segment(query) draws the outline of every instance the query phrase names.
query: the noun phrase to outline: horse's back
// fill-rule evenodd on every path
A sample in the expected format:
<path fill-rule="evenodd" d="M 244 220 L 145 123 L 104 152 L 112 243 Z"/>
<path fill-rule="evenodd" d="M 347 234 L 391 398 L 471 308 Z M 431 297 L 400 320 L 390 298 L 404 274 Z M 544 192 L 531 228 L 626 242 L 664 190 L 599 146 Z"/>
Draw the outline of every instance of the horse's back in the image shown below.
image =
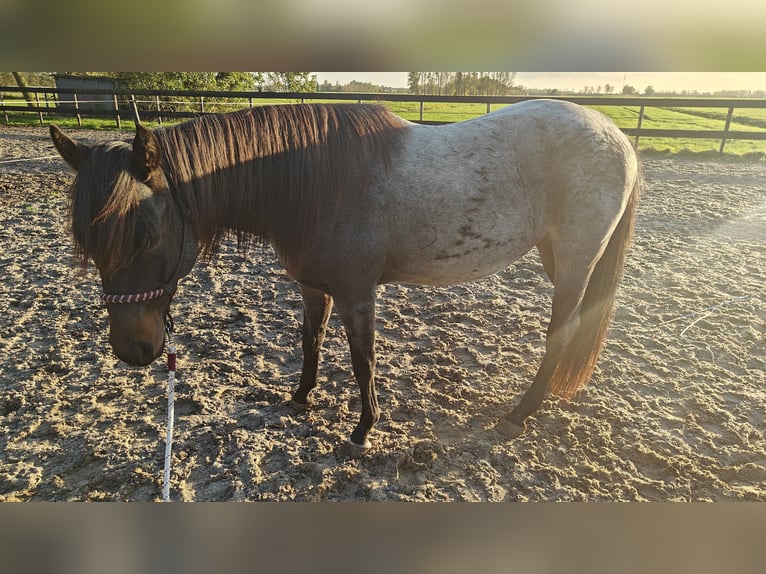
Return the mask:
<path fill-rule="evenodd" d="M 612 122 L 600 114 L 566 102 L 547 100 L 536 100 L 516 104 L 473 120 L 439 127 L 411 126 L 397 163 L 375 186 L 384 207 L 379 217 L 387 226 L 386 265 L 382 280 L 432 284 L 448 284 L 476 279 L 504 268 L 535 246 L 551 229 L 564 204 L 598 207 L 599 202 L 607 202 L 600 209 L 619 211 L 627 193 L 621 184 L 635 169 L 635 158 L 628 140 Z"/>

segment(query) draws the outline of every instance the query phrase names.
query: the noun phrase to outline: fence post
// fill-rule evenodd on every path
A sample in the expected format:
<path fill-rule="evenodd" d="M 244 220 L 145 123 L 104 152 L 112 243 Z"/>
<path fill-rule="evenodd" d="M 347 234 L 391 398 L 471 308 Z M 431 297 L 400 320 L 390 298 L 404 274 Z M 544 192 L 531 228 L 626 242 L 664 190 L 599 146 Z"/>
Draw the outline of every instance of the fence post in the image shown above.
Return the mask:
<path fill-rule="evenodd" d="M 488 115 L 491 111 L 491 102 L 487 102 L 486 107 L 486 112 Z"/>
<path fill-rule="evenodd" d="M 200 96 L 200 113 L 203 114 L 205 113 L 204 108 L 204 96 Z"/>
<path fill-rule="evenodd" d="M 121 130 L 121 120 L 119 112 L 118 99 L 116 94 L 113 94 L 113 99 L 116 118 L 116 123 L 119 130 Z"/>
<path fill-rule="evenodd" d="M 0 108 L 2 108 L 3 113 L 6 125 L 9 125 L 9 118 L 7 112 L 5 108 L 3 94 L 4 93 L 0 92 Z"/>
<path fill-rule="evenodd" d="M 73 93 L 74 99 L 74 105 L 76 113 L 76 117 L 78 122 L 78 126 L 82 128 L 82 121 L 81 116 L 79 112 L 79 105 L 78 101 L 77 94 L 76 92 Z"/>
<path fill-rule="evenodd" d="M 645 109 L 645 105 L 641 105 L 640 108 L 637 126 L 637 131 L 635 139 L 635 148 L 638 149 L 639 140 L 640 136 L 638 132 L 640 131 L 642 124 Z"/>
<path fill-rule="evenodd" d="M 729 107 L 725 125 L 724 130 L 724 136 L 721 141 L 719 152 L 721 154 L 723 154 L 725 145 L 727 141 L 726 135 L 729 131 L 731 121 L 733 114 L 734 106 Z"/>
<path fill-rule="evenodd" d="M 38 109 L 38 113 L 40 122 L 40 125 L 44 125 L 43 114 L 40 107 L 39 94 L 38 92 L 35 92 L 35 102 Z"/>
<path fill-rule="evenodd" d="M 140 122 L 140 116 L 139 111 L 137 106 L 137 102 L 134 94 L 130 94 L 130 100 L 133 118 L 134 124 L 137 129 Z"/>
<path fill-rule="evenodd" d="M 158 123 L 158 125 L 162 126 L 162 118 L 159 114 L 161 110 L 160 107 L 160 100 L 159 95 L 156 95 L 156 109 L 158 113 L 157 119 Z"/>
<path fill-rule="evenodd" d="M 420 100 L 419 105 L 419 118 L 420 122 L 423 122 L 424 110 L 424 101 L 422 100 Z"/>

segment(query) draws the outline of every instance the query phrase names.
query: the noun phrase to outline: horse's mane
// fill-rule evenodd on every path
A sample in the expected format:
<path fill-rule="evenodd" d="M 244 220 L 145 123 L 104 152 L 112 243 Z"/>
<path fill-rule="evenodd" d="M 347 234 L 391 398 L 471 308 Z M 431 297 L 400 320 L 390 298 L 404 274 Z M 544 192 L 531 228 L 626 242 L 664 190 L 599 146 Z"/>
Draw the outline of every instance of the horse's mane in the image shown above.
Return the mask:
<path fill-rule="evenodd" d="M 174 196 L 192 225 L 203 254 L 210 257 L 217 250 L 222 239 L 230 233 L 234 233 L 243 249 L 253 241 L 269 241 L 286 260 L 299 258 L 317 227 L 329 223 L 321 219 L 323 214 L 331 214 L 335 206 L 347 196 L 366 192 L 369 171 L 375 160 L 388 165 L 401 136 L 405 122 L 379 105 L 314 104 L 257 107 L 225 114 L 204 116 L 177 126 L 155 131 L 163 157 L 163 168 Z"/>
<path fill-rule="evenodd" d="M 231 113 L 208 115 L 174 126 L 154 130 L 161 152 L 162 168 L 170 186 L 170 191 L 190 224 L 205 256 L 213 256 L 225 236 L 234 233 L 244 250 L 253 240 L 272 243 L 286 260 L 298 260 L 317 227 L 328 223 L 321 214 L 330 214 L 342 199 L 365 192 L 371 167 L 378 161 L 388 167 L 407 123 L 378 105 L 304 104 L 256 107 Z M 72 229 L 76 242 L 76 258 L 84 268 L 91 257 L 107 276 L 129 265 L 136 253 L 136 222 L 141 219 L 141 187 L 131 175 L 132 150 L 129 144 L 118 142 L 93 147 L 88 168 L 76 175 L 70 202 Z"/>
<path fill-rule="evenodd" d="M 83 269 L 87 267 L 89 259 L 93 259 L 104 274 L 110 276 L 129 265 L 136 253 L 135 237 L 140 197 L 140 189 L 130 172 L 132 153 L 130 146 L 122 141 L 94 146 L 89 153 L 88 167 L 79 171 L 73 181 L 69 204 L 71 228 L 75 241 L 75 260 Z"/>

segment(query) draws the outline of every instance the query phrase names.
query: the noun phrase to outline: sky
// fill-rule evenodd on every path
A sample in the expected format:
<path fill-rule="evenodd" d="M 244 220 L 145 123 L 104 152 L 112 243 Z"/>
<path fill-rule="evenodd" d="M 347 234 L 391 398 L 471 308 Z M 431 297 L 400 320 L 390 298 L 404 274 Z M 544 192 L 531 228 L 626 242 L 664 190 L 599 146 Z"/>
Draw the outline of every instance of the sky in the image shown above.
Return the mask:
<path fill-rule="evenodd" d="M 766 72 L 760 72 L 577 72 L 518 72 L 513 83 L 530 88 L 554 88 L 579 91 L 586 86 L 596 87 L 609 84 L 615 87 L 615 92 L 620 93 L 624 84 L 629 84 L 641 92 L 650 84 L 657 92 L 668 91 L 680 92 L 684 90 L 704 92 L 713 92 L 721 90 L 766 90 Z M 318 72 L 317 77 L 320 84 L 325 81 L 343 84 L 356 80 L 392 87 L 407 87 L 407 72 Z"/>

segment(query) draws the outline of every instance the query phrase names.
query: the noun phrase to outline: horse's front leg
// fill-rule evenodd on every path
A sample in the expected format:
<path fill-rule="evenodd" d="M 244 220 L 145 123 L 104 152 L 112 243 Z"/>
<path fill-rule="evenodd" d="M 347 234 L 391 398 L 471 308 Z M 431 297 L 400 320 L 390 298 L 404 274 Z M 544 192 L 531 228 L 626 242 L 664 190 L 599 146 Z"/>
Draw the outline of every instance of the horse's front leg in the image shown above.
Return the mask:
<path fill-rule="evenodd" d="M 362 404 L 362 411 L 360 420 L 350 437 L 350 442 L 354 445 L 365 449 L 371 446 L 368 436 L 369 432 L 379 419 L 380 413 L 374 383 L 376 356 L 374 347 L 375 341 L 375 293 L 374 288 L 343 295 L 335 294 L 337 307 L 345 328 L 350 347 L 354 374 L 359 386 Z"/>
<path fill-rule="evenodd" d="M 292 395 L 291 405 L 298 410 L 302 410 L 309 404 L 308 395 L 316 387 L 317 381 L 318 364 L 321 346 L 324 340 L 329 319 L 334 301 L 331 296 L 321 291 L 302 285 L 301 287 L 304 307 L 304 315 L 302 335 L 303 357 L 303 365 L 302 374 L 299 386 Z"/>

